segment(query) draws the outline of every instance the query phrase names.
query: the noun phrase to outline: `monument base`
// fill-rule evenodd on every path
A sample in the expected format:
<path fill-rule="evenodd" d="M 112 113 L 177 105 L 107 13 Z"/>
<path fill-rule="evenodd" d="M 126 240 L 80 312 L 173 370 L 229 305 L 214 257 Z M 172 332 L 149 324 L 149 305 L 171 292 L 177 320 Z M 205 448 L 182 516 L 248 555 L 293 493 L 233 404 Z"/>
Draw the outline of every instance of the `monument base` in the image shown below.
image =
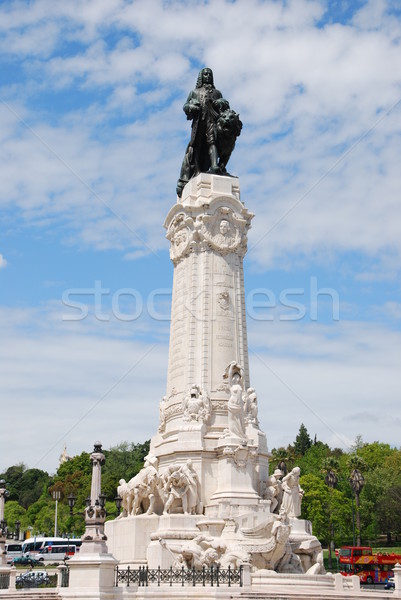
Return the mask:
<path fill-rule="evenodd" d="M 122 596 L 123 590 L 115 587 L 115 571 L 118 561 L 109 553 L 104 554 L 94 553 L 86 553 L 74 556 L 69 562 L 69 587 L 63 587 L 59 589 L 60 598 L 79 600 L 116 600 Z"/>

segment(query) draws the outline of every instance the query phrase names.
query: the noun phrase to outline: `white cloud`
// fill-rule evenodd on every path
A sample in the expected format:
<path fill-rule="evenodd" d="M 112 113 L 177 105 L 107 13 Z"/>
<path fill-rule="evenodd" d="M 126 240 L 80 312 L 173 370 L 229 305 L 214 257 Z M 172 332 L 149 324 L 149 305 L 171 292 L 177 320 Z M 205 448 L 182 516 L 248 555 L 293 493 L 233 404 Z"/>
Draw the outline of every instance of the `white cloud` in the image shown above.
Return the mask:
<path fill-rule="evenodd" d="M 3 254 L 0 254 L 0 269 L 5 268 L 7 264 L 7 260 L 4 258 Z"/>
<path fill-rule="evenodd" d="M 57 304 L 49 304 L 45 309 L 4 309 L 0 310 L 1 338 L 8 341 L 0 349 L 4 422 L 15 423 L 15 406 L 24 418 L 18 421 L 18 434 L 23 443 L 16 444 L 14 428 L 8 428 L 0 442 L 1 456 L 0 470 L 20 461 L 54 472 L 58 465 L 57 460 L 65 440 L 71 455 L 90 448 L 95 439 L 101 439 L 106 448 L 123 440 L 142 442 L 156 432 L 158 415 L 158 401 L 165 392 L 165 380 L 167 365 L 167 348 L 160 340 L 157 345 L 132 339 L 132 331 L 127 324 L 103 323 L 90 318 L 78 323 L 61 321 L 63 309 Z M 137 411 L 140 405 L 146 405 L 146 411 Z M 135 331 L 141 328 L 136 325 Z"/>
<path fill-rule="evenodd" d="M 1 309 L 1 338 L 8 341 L 0 349 L 0 372 L 2 383 L 4 421 L 12 421 L 16 405 L 25 418 L 19 424 L 19 433 L 24 445 L 13 444 L 13 431 L 5 432 L 0 443 L 1 469 L 22 460 L 50 471 L 56 470 L 58 457 L 66 440 L 70 454 L 79 453 L 100 438 L 106 448 L 125 440 L 141 442 L 155 434 L 158 424 L 158 403 L 166 390 L 168 324 L 145 319 L 135 323 L 135 327 L 113 320 L 102 322 L 91 317 L 75 323 L 61 320 L 66 308 L 54 301 L 41 309 Z M 303 421 L 310 433 L 333 446 L 347 447 L 359 432 L 366 441 L 380 440 L 399 445 L 399 370 L 398 349 L 401 343 L 401 334 L 378 324 L 342 321 L 330 326 L 314 323 L 254 322 L 249 320 L 251 382 L 258 392 L 260 424 L 267 435 L 269 448 L 292 443 Z M 141 334 L 150 329 L 158 336 L 162 325 L 165 331 L 156 343 L 142 341 Z M 146 410 L 138 411 L 139 406 L 146 406 Z M 386 410 L 375 410 L 379 405 Z"/>
<path fill-rule="evenodd" d="M 57 237 L 72 248 L 118 249 L 127 262 L 167 247 L 161 224 L 175 199 L 175 185 L 190 130 L 181 106 L 195 82 L 199 66 L 209 64 L 215 72 L 215 82 L 245 123 L 228 168 L 240 177 L 243 201 L 256 214 L 249 237 L 248 268 L 294 270 L 345 261 L 349 283 L 397 281 L 401 254 L 400 203 L 401 104 L 400 19 L 389 12 L 390 2 L 370 0 L 344 24 L 332 22 L 317 26 L 327 7 L 323 1 L 261 2 L 254 0 L 195 2 L 148 0 L 103 2 L 75 0 L 65 3 L 37 0 L 28 5 L 12 1 L 0 7 L 0 46 L 4 60 L 12 59 L 17 75 L 1 86 L 0 123 L 0 202 L 6 214 L 41 234 Z M 9 406 L 20 405 L 28 416 L 23 434 L 32 453 L 32 465 L 51 450 L 39 466 L 53 470 L 66 437 L 69 453 L 79 452 L 99 436 L 106 447 L 125 439 L 141 441 L 156 431 L 157 403 L 164 390 L 167 360 L 167 325 L 158 323 L 155 334 L 148 319 L 135 323 L 135 338 L 122 322 L 62 322 L 60 305 L 51 302 L 42 309 L 2 309 L 2 369 Z M 378 423 L 391 443 L 398 443 L 398 363 L 399 333 L 379 324 L 362 322 L 359 306 L 349 303 L 348 314 L 360 319 L 329 326 L 310 323 L 250 323 L 252 382 L 259 394 L 261 422 L 271 447 L 293 442 L 301 422 L 333 446 L 362 433 L 367 440 L 376 439 Z M 11 429 L 0 447 L 3 466 L 26 459 L 26 449 L 16 447 Z M 84 420 L 79 420 L 148 349 L 150 335 L 162 341 Z M 399 297 L 374 300 L 374 317 L 399 318 Z M 138 414 L 138 404 L 149 401 L 150 411 Z M 373 422 L 378 402 L 387 406 Z M 37 431 L 47 431 L 39 446 Z M 358 253 L 359 262 L 342 258 Z M 7 262 L 0 254 L 0 268 Z"/>
<path fill-rule="evenodd" d="M 274 3 L 243 2 L 200 5 L 155 2 L 115 3 L 111 6 L 75 2 L 68 8 L 37 1 L 32 15 L 22 16 L 16 8 L 5 13 L 10 27 L 18 31 L 29 24 L 23 43 L 37 45 L 36 34 L 46 22 L 80 38 L 82 45 L 72 54 L 58 51 L 55 42 L 50 60 L 36 63 L 25 84 L 13 87 L 16 100 L 24 102 L 24 87 L 36 83 L 43 88 L 80 86 L 97 94 L 93 103 L 69 113 L 49 126 L 42 117 L 21 107 L 24 117 L 40 136 L 73 169 L 74 175 L 3 107 L 2 121 L 8 123 L 3 138 L 2 181 L 7 182 L 3 199 L 20 207 L 25 219 L 42 224 L 48 222 L 68 224 L 76 232 L 68 240 L 99 248 L 122 248 L 132 244 L 131 256 L 140 255 L 147 245 L 156 250 L 161 247 L 160 220 L 174 199 L 174 187 L 190 128 L 180 106 L 196 79 L 196 68 L 190 68 L 190 56 L 214 66 L 216 84 L 240 112 L 245 125 L 229 168 L 241 177 L 244 201 L 257 213 L 251 238 L 252 258 L 264 268 L 280 263 L 283 268 L 296 255 L 314 256 L 318 253 L 354 251 L 371 255 L 391 247 L 399 260 L 400 250 L 398 191 L 401 183 L 398 165 L 401 119 L 399 105 L 378 121 L 400 97 L 401 71 L 399 60 L 399 22 L 385 15 L 385 5 L 380 4 L 381 28 L 372 28 L 374 6 L 370 3 L 348 24 L 329 23 L 322 28 L 315 27 L 325 8 L 320 2 Z M 112 45 L 106 36 L 112 26 L 121 32 L 119 41 Z M 83 185 L 80 178 L 110 206 L 112 212 Z M 5 51 L 24 55 L 24 48 L 5 46 Z M 132 120 L 117 127 L 112 123 L 117 116 Z M 143 211 L 143 202 L 157 210 Z M 182 100 L 171 103 L 172 92 Z M 149 82 L 154 91 L 143 91 Z"/>

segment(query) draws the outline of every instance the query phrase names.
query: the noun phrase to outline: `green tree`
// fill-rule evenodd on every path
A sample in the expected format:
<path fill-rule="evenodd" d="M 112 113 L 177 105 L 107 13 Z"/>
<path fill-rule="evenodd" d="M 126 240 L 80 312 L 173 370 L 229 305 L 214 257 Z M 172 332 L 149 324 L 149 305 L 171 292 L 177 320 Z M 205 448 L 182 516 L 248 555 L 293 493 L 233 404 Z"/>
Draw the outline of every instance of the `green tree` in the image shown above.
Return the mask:
<path fill-rule="evenodd" d="M 336 489 L 329 490 L 322 478 L 312 474 L 308 474 L 300 477 L 300 484 L 304 491 L 304 495 L 302 503 L 302 513 L 301 517 L 312 522 L 313 532 L 321 542 L 329 547 L 332 537 L 336 545 L 344 544 L 344 540 L 349 540 L 351 536 L 352 512 L 351 501 L 346 497 L 344 493 Z"/>
<path fill-rule="evenodd" d="M 378 523 L 380 530 L 386 534 L 388 544 L 392 544 L 392 533 L 396 534 L 401 531 L 401 486 L 391 486 L 377 499 L 376 510 Z"/>
<path fill-rule="evenodd" d="M 305 475 L 310 473 L 320 477 L 322 474 L 322 464 L 325 459 L 331 455 L 331 452 L 329 446 L 317 440 L 316 444 L 313 444 L 305 453 L 305 454 L 297 459 L 297 464 L 301 469 L 301 473 Z"/>
<path fill-rule="evenodd" d="M 271 465 L 272 473 L 276 468 L 281 470 L 284 476 L 292 466 L 294 457 L 293 454 L 292 447 L 288 445 L 287 449 L 283 447 L 275 448 L 272 449 L 272 458 Z"/>
<path fill-rule="evenodd" d="M 5 504 L 4 514 L 7 525 L 10 530 L 15 530 L 16 526 L 15 525 L 16 521 L 20 521 L 20 530 L 23 531 L 29 524 L 26 518 L 26 509 L 21 506 L 17 501 L 13 500 L 8 500 Z"/>
<path fill-rule="evenodd" d="M 106 495 L 108 500 L 113 501 L 116 495 L 119 480 L 123 478 L 127 481 L 139 472 L 143 466 L 145 458 L 149 452 L 150 441 L 136 444 L 124 442 L 103 452 L 106 458 L 105 464 L 102 470 L 102 487 L 103 491 Z"/>
<path fill-rule="evenodd" d="M 294 443 L 294 451 L 296 455 L 303 456 L 312 445 L 312 441 L 306 428 L 304 424 L 302 423 L 299 430 Z"/>
<path fill-rule="evenodd" d="M 365 461 L 357 454 L 353 454 L 349 457 L 348 466 L 351 472 L 350 475 L 349 480 L 355 499 L 356 532 L 356 542 L 359 547 L 361 544 L 361 532 L 360 509 L 360 496 L 366 481 L 361 471 L 367 468 Z"/>

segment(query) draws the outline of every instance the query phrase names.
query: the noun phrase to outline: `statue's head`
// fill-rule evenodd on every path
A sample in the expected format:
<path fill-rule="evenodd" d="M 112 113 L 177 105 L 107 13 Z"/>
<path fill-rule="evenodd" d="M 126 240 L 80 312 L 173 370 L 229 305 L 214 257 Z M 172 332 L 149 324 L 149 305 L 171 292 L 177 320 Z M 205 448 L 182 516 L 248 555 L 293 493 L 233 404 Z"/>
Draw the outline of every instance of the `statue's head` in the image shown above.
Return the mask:
<path fill-rule="evenodd" d="M 196 86 L 197 88 L 202 87 L 202 85 L 206 83 L 212 85 L 214 85 L 213 74 L 212 70 L 210 68 L 206 67 L 199 72 Z"/>
<path fill-rule="evenodd" d="M 230 228 L 229 222 L 227 220 L 223 219 L 222 221 L 221 219 L 219 230 L 220 228 L 220 233 L 224 234 L 223 235 L 227 234 Z"/>

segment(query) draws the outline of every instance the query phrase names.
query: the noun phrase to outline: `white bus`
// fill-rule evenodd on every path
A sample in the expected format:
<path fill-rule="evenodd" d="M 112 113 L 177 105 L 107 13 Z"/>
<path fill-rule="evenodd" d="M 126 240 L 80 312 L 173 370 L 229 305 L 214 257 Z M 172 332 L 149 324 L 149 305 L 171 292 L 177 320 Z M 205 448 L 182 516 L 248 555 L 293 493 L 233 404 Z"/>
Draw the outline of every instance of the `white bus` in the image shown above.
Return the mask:
<path fill-rule="evenodd" d="M 6 543 L 5 546 L 5 550 L 7 557 L 7 563 L 11 563 L 13 559 L 22 556 L 23 552 L 22 547 L 22 543 L 14 542 L 10 543 Z"/>
<path fill-rule="evenodd" d="M 77 552 L 82 544 L 81 538 L 72 538 L 68 539 L 59 537 L 43 537 L 35 536 L 30 538 L 29 538 L 22 543 L 22 551 L 23 555 L 33 555 L 39 553 L 47 547 L 62 546 L 75 546 Z"/>
<path fill-rule="evenodd" d="M 76 553 L 76 546 L 72 544 L 64 545 L 45 546 L 42 550 L 32 556 L 36 561 L 46 562 L 55 562 L 67 560 Z"/>

